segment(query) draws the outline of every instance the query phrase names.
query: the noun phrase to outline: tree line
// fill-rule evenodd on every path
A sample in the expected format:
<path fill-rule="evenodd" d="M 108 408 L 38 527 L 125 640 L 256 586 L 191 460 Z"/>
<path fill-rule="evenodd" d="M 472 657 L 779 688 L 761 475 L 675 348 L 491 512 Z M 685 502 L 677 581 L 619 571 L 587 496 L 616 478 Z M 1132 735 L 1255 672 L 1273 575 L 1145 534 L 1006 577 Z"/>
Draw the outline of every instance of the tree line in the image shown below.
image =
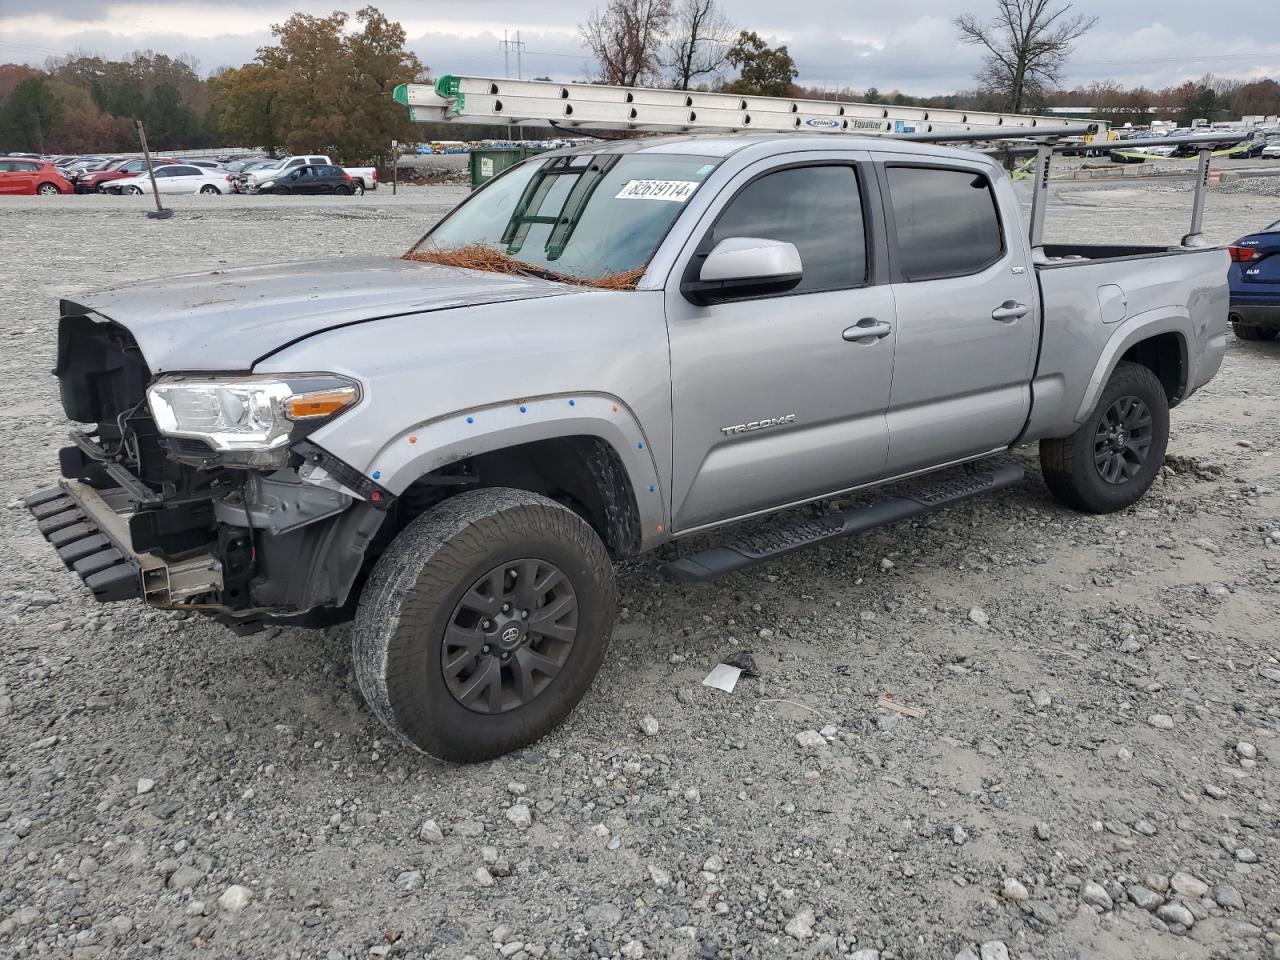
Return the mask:
<path fill-rule="evenodd" d="M 117 62 L 80 51 L 49 60 L 42 70 L 22 64 L 0 64 L 0 150 L 64 153 L 130 151 L 137 148 L 134 120 L 144 120 L 152 146 L 159 151 L 237 145 L 328 153 L 346 162 L 382 160 L 392 139 L 459 138 L 457 127 L 414 125 L 390 94 L 398 83 L 426 81 L 428 68 L 405 45 L 405 30 L 368 5 L 351 16 L 339 10 L 324 18 L 297 13 L 271 28 L 273 43 L 259 49 L 254 61 L 202 77 L 194 59 L 144 51 Z M 995 0 L 995 14 L 985 21 L 969 13 L 956 19 L 957 38 L 984 51 L 976 89 L 924 98 L 894 90 L 806 88 L 795 83 L 800 71 L 785 45 L 772 46 L 756 32 L 737 28 L 714 0 L 605 0 L 578 29 L 594 61 L 583 80 L 612 84 L 657 86 L 769 96 L 800 96 L 926 107 L 1037 113 L 1051 107 L 1088 107 L 1114 123 L 1146 123 L 1159 116 L 1187 126 L 1192 120 L 1280 114 L 1280 85 L 1273 79 L 1246 81 L 1210 76 L 1159 90 L 1122 87 L 1109 81 L 1064 90 L 1061 75 L 1074 46 L 1097 22 L 1051 0 Z M 505 135 L 506 127 L 469 128 L 466 138 Z"/>

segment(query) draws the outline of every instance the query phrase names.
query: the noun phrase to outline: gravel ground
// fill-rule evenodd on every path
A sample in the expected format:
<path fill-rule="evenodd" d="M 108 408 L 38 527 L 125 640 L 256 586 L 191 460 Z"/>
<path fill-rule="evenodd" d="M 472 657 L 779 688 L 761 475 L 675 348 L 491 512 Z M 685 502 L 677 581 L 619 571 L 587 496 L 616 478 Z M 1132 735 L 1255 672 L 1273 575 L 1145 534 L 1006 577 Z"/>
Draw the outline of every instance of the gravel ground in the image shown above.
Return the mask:
<path fill-rule="evenodd" d="M 599 681 L 565 726 L 529 750 L 488 764 L 455 768 L 404 752 L 370 715 L 353 683 L 347 630 L 271 629 L 244 639 L 211 624 L 133 605 L 96 605 L 39 537 L 17 498 L 51 481 L 65 430 L 52 377 L 56 300 L 110 282 L 230 264 L 403 249 L 466 191 L 442 186 L 340 200 L 187 197 L 169 222 L 145 220 L 146 198 L 6 199 L 0 283 L 0 533 L 0 954 L 6 957 L 439 958 L 852 956 L 857 960 L 1280 957 L 1280 699 L 1279 343 L 1232 342 L 1221 375 L 1174 414 L 1168 469 L 1138 507 L 1106 518 L 1073 514 L 1051 501 L 1034 468 L 1014 491 L 696 588 L 664 584 L 653 556 L 623 569 L 621 623 Z M 1064 189 L 1050 218 L 1051 239 L 1175 240 L 1184 230 L 1188 196 L 1129 184 L 1122 189 Z M 1224 242 L 1280 215 L 1257 195 L 1214 196 L 1206 230 Z M 763 673 L 728 694 L 699 685 L 714 662 L 747 647 Z M 923 717 L 877 707 L 886 692 Z"/>

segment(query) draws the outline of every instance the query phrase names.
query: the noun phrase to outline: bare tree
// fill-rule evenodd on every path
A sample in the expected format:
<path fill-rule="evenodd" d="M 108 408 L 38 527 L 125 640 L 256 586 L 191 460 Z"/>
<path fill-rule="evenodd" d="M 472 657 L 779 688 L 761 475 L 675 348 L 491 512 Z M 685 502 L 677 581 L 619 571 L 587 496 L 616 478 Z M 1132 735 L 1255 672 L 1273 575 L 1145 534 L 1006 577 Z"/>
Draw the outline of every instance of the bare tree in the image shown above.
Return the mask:
<path fill-rule="evenodd" d="M 734 31 L 729 19 L 718 7 L 715 0 L 681 0 L 674 11 L 670 28 L 664 42 L 664 64 L 669 68 L 672 87 L 686 91 L 699 78 L 714 76 L 725 66 Z"/>
<path fill-rule="evenodd" d="M 600 82 L 631 86 L 656 80 L 661 68 L 661 42 L 672 15 L 671 0 L 609 0 L 603 9 L 597 8 L 579 28 L 580 37 L 592 52 L 600 66 Z"/>
<path fill-rule="evenodd" d="M 962 15 L 954 21 L 963 42 L 985 49 L 984 65 L 976 77 L 984 89 L 1003 100 L 1008 111 L 1019 112 L 1029 103 L 1042 99 L 1048 90 L 1058 85 L 1063 67 L 1076 41 L 1096 25 L 1098 18 L 1072 13 L 1070 2 L 1053 9 L 1053 0 L 996 0 L 997 12 L 990 22 L 981 22 L 972 14 Z"/>

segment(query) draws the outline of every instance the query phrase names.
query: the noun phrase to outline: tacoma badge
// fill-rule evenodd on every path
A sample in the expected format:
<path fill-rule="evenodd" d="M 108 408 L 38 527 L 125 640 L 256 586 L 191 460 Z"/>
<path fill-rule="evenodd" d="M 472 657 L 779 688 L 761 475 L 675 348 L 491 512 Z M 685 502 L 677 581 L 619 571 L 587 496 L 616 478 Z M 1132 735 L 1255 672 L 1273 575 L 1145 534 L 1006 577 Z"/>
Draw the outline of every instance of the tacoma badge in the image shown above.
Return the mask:
<path fill-rule="evenodd" d="M 728 436 L 794 423 L 797 418 L 795 414 L 791 414 L 779 417 L 767 418 L 738 425 L 720 428 L 720 432 Z"/>

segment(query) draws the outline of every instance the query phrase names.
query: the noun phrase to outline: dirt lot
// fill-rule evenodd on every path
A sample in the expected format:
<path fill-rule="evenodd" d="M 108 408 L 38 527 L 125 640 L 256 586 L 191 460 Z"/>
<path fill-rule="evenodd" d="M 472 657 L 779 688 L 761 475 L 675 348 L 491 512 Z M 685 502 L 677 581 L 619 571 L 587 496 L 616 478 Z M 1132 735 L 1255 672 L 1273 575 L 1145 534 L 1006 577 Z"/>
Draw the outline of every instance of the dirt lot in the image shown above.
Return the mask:
<path fill-rule="evenodd" d="M 52 480 L 65 434 L 52 368 L 57 299 L 116 281 L 237 264 L 403 249 L 465 191 L 428 188 L 354 199 L 186 198 L 169 222 L 145 220 L 146 198 L 5 199 L 0 259 L 0 833 L 0 956 L 92 958 L 638 957 L 1149 958 L 1280 957 L 1280 477 L 1280 344 L 1232 342 L 1220 377 L 1174 413 L 1168 470 L 1139 507 L 1107 518 L 1072 514 L 1049 499 L 1027 450 L 1028 479 L 1012 492 L 698 588 L 660 581 L 656 556 L 621 571 L 624 610 L 604 672 L 565 727 L 522 754 L 475 767 L 447 767 L 399 749 L 365 709 L 352 677 L 347 633 L 272 629 L 243 640 L 200 620 L 92 600 L 39 537 L 18 498 Z M 1051 238 L 1174 242 L 1185 229 L 1186 192 L 1070 188 L 1050 214 Z M 1210 203 L 1208 235 L 1223 242 L 1280 217 L 1276 199 L 1224 192 Z M 752 649 L 763 675 L 726 694 L 699 685 L 711 664 L 740 648 Z M 876 708 L 884 692 L 925 711 L 919 719 Z"/>

